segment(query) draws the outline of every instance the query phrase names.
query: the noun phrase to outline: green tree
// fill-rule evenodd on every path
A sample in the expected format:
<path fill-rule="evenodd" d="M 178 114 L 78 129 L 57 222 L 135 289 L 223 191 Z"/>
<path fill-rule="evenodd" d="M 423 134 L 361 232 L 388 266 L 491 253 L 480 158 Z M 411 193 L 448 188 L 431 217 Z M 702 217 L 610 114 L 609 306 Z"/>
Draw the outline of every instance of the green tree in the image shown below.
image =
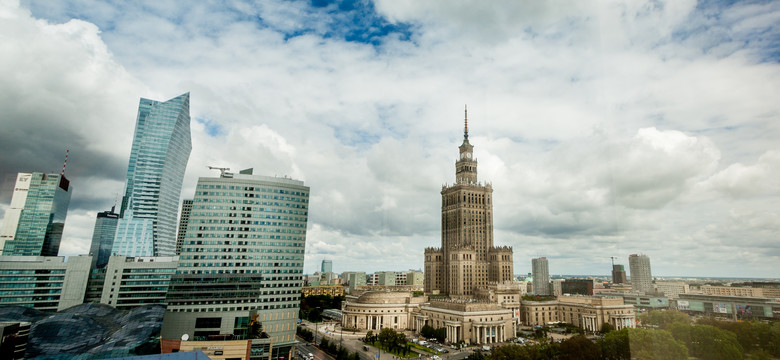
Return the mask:
<path fill-rule="evenodd" d="M 656 326 L 662 329 L 667 329 L 671 324 L 678 323 L 690 324 L 690 318 L 687 314 L 674 310 L 667 310 L 663 311 L 659 310 L 653 310 L 639 315 L 639 319 L 643 325 L 648 326 L 646 325 Z"/>
<path fill-rule="evenodd" d="M 630 359 L 645 360 L 686 360 L 688 357 L 688 351 L 683 343 L 676 341 L 668 331 L 664 330 L 640 329 L 628 329 L 628 335 L 630 354 Z"/>
<path fill-rule="evenodd" d="M 564 360 L 600 360 L 602 355 L 600 347 L 594 342 L 582 335 L 577 335 L 561 342 L 560 347 L 560 355 L 559 359 Z"/>
<path fill-rule="evenodd" d="M 421 328 L 420 332 L 421 336 L 422 336 L 427 339 L 429 338 L 433 338 L 435 334 L 435 329 L 431 326 L 426 324 Z"/>
<path fill-rule="evenodd" d="M 603 323 L 600 329 L 600 331 L 602 334 L 606 334 L 614 330 L 615 330 L 615 328 L 614 326 L 610 324 L 605 322 L 606 323 Z"/>
<path fill-rule="evenodd" d="M 691 355 L 697 357 L 704 359 L 719 360 L 734 360 L 743 359 L 743 349 L 734 333 L 720 329 L 710 325 L 691 325 L 678 323 L 670 326 L 670 330 L 675 339 L 682 341 L 688 349 Z"/>
<path fill-rule="evenodd" d="M 442 328 L 444 327 L 440 328 L 439 328 L 434 331 L 434 336 L 439 342 L 443 342 L 446 338 L 446 328 Z"/>
<path fill-rule="evenodd" d="M 626 328 L 620 330 L 611 332 L 604 336 L 604 338 L 598 340 L 598 344 L 601 348 L 603 360 L 626 360 L 630 359 L 630 353 L 628 335 L 628 329 Z"/>

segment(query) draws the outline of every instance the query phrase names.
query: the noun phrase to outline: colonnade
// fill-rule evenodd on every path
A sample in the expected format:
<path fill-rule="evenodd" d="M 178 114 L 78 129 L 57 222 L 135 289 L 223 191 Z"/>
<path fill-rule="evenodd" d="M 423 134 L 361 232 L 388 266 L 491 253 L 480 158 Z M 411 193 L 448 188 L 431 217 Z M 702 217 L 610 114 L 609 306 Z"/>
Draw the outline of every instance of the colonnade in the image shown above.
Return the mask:
<path fill-rule="evenodd" d="M 503 342 L 506 338 L 504 326 L 503 324 L 483 324 L 475 323 L 472 327 L 476 337 L 476 342 L 483 344 L 489 344 Z"/>

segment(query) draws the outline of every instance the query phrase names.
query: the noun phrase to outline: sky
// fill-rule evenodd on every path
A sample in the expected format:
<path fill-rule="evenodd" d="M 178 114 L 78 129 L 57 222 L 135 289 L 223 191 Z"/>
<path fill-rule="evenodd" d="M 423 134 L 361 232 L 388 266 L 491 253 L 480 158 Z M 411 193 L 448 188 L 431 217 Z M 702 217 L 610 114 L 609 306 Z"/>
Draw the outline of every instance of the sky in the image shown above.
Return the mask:
<path fill-rule="evenodd" d="M 628 254 L 648 254 L 654 276 L 780 277 L 780 1 L 556 1 L 476 0 L 212 1 L 28 1 L 0 0 L 0 217 L 9 205 L 16 172 L 60 172 L 66 148 L 70 150 L 66 173 L 74 187 L 59 255 L 88 253 L 96 213 L 110 209 L 123 190 L 139 99 L 166 100 L 190 91 L 193 147 L 183 184 L 182 198 L 192 198 L 198 177 L 219 175 L 206 167 L 255 168 L 255 174 L 290 176 L 304 181 L 311 191 L 304 273 L 316 271 L 322 259 L 332 259 L 335 272 L 422 269 L 424 248 L 441 246 L 441 186 L 455 182 L 455 163 L 463 136 L 464 106 L 468 106 L 469 138 L 478 160 L 479 180 L 494 187 L 494 243 L 513 247 L 515 274 L 530 272 L 532 257 L 547 256 L 551 274 L 609 274 L 612 258 L 628 267 Z"/>

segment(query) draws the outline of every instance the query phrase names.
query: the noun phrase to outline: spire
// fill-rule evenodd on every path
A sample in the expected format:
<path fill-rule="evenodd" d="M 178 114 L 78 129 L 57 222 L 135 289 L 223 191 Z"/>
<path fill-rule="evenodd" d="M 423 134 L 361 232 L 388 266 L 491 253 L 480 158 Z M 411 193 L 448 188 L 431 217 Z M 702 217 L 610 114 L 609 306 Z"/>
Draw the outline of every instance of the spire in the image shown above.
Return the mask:
<path fill-rule="evenodd" d="M 465 122 L 464 131 L 464 140 L 468 140 L 468 129 L 467 110 L 467 105 L 464 105 L 464 124 Z"/>
<path fill-rule="evenodd" d="M 61 176 L 64 176 L 67 163 L 67 161 L 69 153 L 69 149 L 66 149 L 65 159 L 63 165 L 62 171 L 61 172 Z"/>

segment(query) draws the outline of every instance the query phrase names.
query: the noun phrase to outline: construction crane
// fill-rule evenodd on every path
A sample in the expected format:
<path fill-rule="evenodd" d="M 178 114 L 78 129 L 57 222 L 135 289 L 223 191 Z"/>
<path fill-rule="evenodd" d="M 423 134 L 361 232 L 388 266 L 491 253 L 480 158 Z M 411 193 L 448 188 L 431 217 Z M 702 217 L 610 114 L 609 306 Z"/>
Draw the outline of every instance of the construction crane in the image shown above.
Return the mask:
<path fill-rule="evenodd" d="M 223 167 L 219 167 L 209 166 L 207 167 L 211 170 L 218 170 L 221 172 L 221 176 L 224 176 L 224 173 L 229 170 L 231 169 L 229 168 Z"/>
<path fill-rule="evenodd" d="M 610 257 L 611 259 L 613 267 L 615 265 L 614 260 L 617 259 L 618 259 L 618 257 L 612 256 Z"/>

